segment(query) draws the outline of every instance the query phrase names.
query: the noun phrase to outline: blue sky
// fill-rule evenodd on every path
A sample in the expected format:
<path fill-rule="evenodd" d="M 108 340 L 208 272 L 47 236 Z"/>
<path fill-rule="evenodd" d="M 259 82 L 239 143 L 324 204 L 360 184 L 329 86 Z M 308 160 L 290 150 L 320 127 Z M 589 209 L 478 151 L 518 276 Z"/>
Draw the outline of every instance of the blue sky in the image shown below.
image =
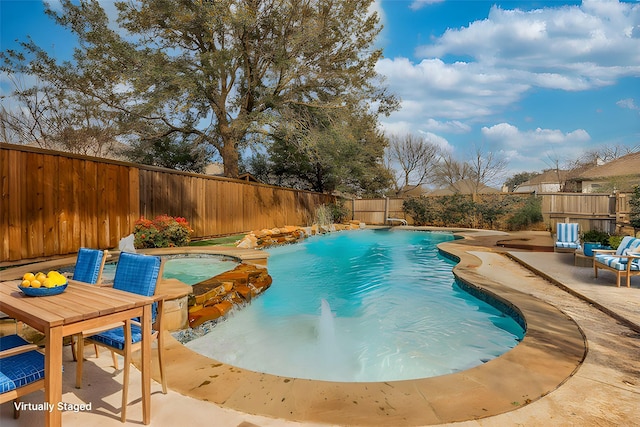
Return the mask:
<path fill-rule="evenodd" d="M 508 161 L 509 172 L 538 171 L 576 159 L 582 152 L 606 146 L 640 147 L 640 2 L 636 0 L 560 1 L 406 0 L 378 0 L 374 5 L 384 27 L 378 42 L 385 56 L 377 65 L 377 71 L 386 77 L 386 84 L 402 101 L 400 110 L 381 120 L 384 130 L 390 134 L 402 135 L 411 133 L 437 144 L 463 161 L 476 147 L 501 153 Z M 41 1 L 0 0 L 0 50 L 15 47 L 14 40 L 23 40 L 29 35 L 41 46 L 63 59 L 69 58 L 75 40 L 44 15 Z M 114 2 L 102 2 L 109 13 L 115 16 Z M 3 83 L 0 94 L 6 94 L 8 86 Z"/>
<path fill-rule="evenodd" d="M 538 171 L 576 159 L 581 152 L 607 146 L 640 147 L 640 3 L 636 1 L 492 1 L 382 0 L 378 5 L 384 27 L 380 43 L 385 57 L 378 65 L 378 71 L 386 77 L 391 90 L 402 98 L 402 109 L 382 121 L 386 132 L 398 134 L 413 133 L 438 144 L 462 158 L 476 147 L 501 153 L 509 162 L 510 171 Z"/>

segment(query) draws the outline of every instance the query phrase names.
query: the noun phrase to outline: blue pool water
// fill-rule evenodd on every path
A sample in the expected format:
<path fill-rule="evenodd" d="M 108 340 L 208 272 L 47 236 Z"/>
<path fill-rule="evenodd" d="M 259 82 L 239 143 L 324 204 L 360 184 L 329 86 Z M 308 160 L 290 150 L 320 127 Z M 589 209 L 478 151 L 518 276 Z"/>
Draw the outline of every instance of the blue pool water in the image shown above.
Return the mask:
<path fill-rule="evenodd" d="M 351 382 L 386 381 L 430 377 L 467 369 L 497 357 L 516 345 L 524 337 L 524 331 L 514 319 L 464 291 L 456 284 L 452 272 L 455 263 L 439 254 L 436 244 L 453 239 L 451 234 L 407 231 L 363 230 L 309 238 L 301 243 L 271 249 L 267 267 L 273 278 L 273 285 L 249 306 L 218 325 L 208 334 L 186 344 L 193 350 L 225 363 L 252 370 L 290 377 Z"/>

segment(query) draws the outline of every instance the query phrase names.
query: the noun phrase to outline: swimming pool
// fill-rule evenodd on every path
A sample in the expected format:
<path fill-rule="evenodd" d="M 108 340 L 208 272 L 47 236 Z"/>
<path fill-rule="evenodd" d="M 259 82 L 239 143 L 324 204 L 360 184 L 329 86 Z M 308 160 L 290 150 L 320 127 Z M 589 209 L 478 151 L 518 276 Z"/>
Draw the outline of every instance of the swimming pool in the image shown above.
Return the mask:
<path fill-rule="evenodd" d="M 494 358 L 514 347 L 524 337 L 524 331 L 515 319 L 464 291 L 456 283 L 452 273 L 454 262 L 440 254 L 436 244 L 454 239 L 451 234 L 392 230 L 363 230 L 310 238 L 301 243 L 270 249 L 268 268 L 273 280 L 271 288 L 248 307 L 218 325 L 209 334 L 185 344 L 193 350 L 225 363 L 251 370 L 289 377 L 351 382 L 389 381 L 437 376 L 471 368 Z"/>

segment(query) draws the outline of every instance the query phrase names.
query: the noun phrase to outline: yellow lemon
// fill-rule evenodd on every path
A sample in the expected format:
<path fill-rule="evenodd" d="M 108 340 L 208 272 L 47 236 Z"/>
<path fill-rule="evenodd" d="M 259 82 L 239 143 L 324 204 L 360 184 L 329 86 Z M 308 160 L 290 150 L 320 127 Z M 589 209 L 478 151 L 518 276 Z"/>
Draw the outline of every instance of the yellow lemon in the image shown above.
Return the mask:
<path fill-rule="evenodd" d="M 35 279 L 30 282 L 31 287 L 35 288 L 39 288 L 43 285 L 42 284 L 39 280 Z"/>
<path fill-rule="evenodd" d="M 67 278 L 65 276 L 61 275 L 58 276 L 53 278 L 53 280 L 56 286 L 65 284 L 67 282 Z"/>
<path fill-rule="evenodd" d="M 55 277 L 61 274 L 57 271 L 52 271 L 54 270 L 47 272 L 47 277 L 50 278 Z"/>
<path fill-rule="evenodd" d="M 31 281 L 31 280 L 35 279 L 35 275 L 33 273 L 29 272 L 27 273 L 25 273 L 23 277 L 23 280 Z"/>
<path fill-rule="evenodd" d="M 25 279 L 25 280 L 22 281 L 21 286 L 24 287 L 30 287 L 31 282 L 30 281 Z"/>
<path fill-rule="evenodd" d="M 39 281 L 39 282 L 43 282 L 47 277 L 44 273 L 40 272 L 39 272 L 35 275 L 35 279 Z"/>
<path fill-rule="evenodd" d="M 42 285 L 46 288 L 51 288 L 56 286 L 56 284 L 53 278 L 49 278 L 45 279 Z"/>

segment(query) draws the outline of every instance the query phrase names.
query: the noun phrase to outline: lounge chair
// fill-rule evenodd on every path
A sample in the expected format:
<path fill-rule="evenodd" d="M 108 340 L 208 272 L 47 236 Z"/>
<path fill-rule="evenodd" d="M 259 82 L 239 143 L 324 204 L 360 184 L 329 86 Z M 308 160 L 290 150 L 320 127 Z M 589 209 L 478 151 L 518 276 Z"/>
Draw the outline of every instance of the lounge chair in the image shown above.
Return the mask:
<path fill-rule="evenodd" d="M 101 284 L 103 270 L 108 253 L 107 249 L 103 251 L 102 250 L 86 248 L 80 248 L 78 252 L 77 258 L 72 279 L 83 282 L 97 285 Z M 74 361 L 77 360 L 77 356 L 75 346 L 75 340 L 77 340 L 77 336 L 71 336 L 71 348 Z M 98 357 L 98 352 L 97 347 L 95 347 L 96 357 Z"/>
<path fill-rule="evenodd" d="M 630 287 L 630 277 L 633 275 L 640 275 L 640 238 L 634 238 L 630 236 L 625 236 L 616 250 L 610 250 L 594 249 L 594 263 L 593 261 L 595 279 L 598 277 L 598 269 L 603 269 L 611 271 L 616 274 L 616 286 L 620 288 L 621 278 L 625 274 L 627 287 Z"/>
<path fill-rule="evenodd" d="M 135 318 L 113 326 L 107 330 L 103 329 L 83 332 L 78 342 L 78 352 L 82 355 L 83 347 L 83 338 L 106 348 L 124 357 L 124 373 L 121 421 L 126 422 L 126 414 L 129 374 L 132 353 L 141 349 L 142 331 L 140 323 Z M 162 262 L 160 257 L 122 252 L 117 264 L 113 288 L 142 295 L 149 296 L 154 295 L 157 283 L 162 275 Z M 152 339 L 157 339 L 158 345 L 158 355 L 163 393 L 167 393 L 166 381 L 163 360 L 164 346 L 162 318 L 164 300 L 160 299 L 154 306 L 155 328 L 152 332 Z M 82 358 L 78 358 L 76 377 L 76 387 L 81 389 L 82 381 Z"/>
<path fill-rule="evenodd" d="M 556 252 L 574 252 L 581 248 L 579 232 L 579 223 L 557 223 L 556 228 L 556 240 L 554 248 Z"/>
<path fill-rule="evenodd" d="M 44 378 L 45 372 L 44 359 L 44 355 L 37 350 L 37 346 L 28 342 L 16 334 L 0 337 L 0 404 L 13 400 L 17 402 L 21 396 L 25 395 L 38 390 L 44 388 Z M 14 404 L 14 418 L 18 418 L 20 414 L 18 406 Z"/>

